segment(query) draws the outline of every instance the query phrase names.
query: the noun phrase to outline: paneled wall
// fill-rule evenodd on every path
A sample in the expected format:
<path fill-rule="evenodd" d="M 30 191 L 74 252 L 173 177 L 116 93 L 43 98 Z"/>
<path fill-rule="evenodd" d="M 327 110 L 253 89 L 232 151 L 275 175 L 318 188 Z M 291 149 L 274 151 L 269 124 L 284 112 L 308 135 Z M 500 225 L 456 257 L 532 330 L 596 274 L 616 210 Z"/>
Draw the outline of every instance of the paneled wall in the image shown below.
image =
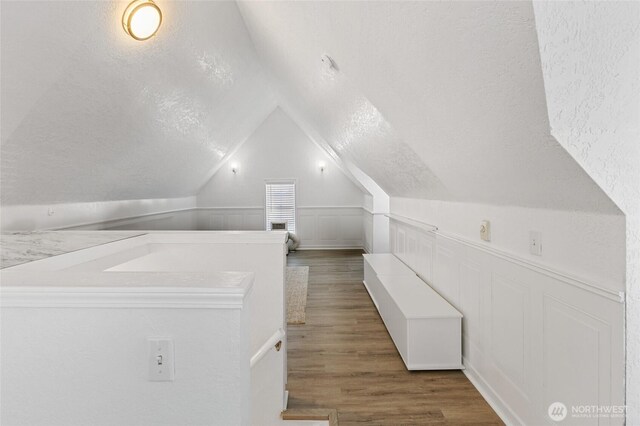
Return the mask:
<path fill-rule="evenodd" d="M 363 247 L 365 251 L 369 253 L 373 253 L 373 234 L 374 230 L 373 225 L 373 221 L 374 215 L 368 210 L 363 209 L 363 230 L 364 242 Z"/>
<path fill-rule="evenodd" d="M 304 249 L 319 248 L 362 248 L 364 243 L 363 209 L 359 207 L 297 207 L 297 228 L 296 233 L 301 241 L 300 248 Z M 260 207 L 249 207 L 245 208 L 198 208 L 198 229 L 215 230 L 261 230 L 265 229 L 264 209 Z"/>
<path fill-rule="evenodd" d="M 87 225 L 65 228 L 81 230 L 99 229 L 116 230 L 265 230 L 264 207 L 221 207 L 199 208 L 127 218 Z M 364 221 L 365 216 L 373 217 L 361 207 L 354 206 L 348 207 L 332 206 L 334 207 L 297 207 L 297 228 L 296 233 L 301 239 L 300 249 L 328 248 L 364 248 L 366 232 Z M 369 228 L 370 236 L 373 228 Z"/>
<path fill-rule="evenodd" d="M 553 424 L 546 412 L 552 402 L 563 402 L 571 412 L 572 406 L 589 405 L 607 406 L 624 404 L 624 350 L 623 331 L 624 305 L 618 294 L 595 283 L 573 278 L 564 273 L 468 240 L 395 219 L 390 224 L 391 250 L 453 305 L 463 313 L 463 356 L 466 374 L 506 422 L 517 424 Z M 576 418 L 569 415 L 562 424 L 623 424 L 622 418 Z"/>

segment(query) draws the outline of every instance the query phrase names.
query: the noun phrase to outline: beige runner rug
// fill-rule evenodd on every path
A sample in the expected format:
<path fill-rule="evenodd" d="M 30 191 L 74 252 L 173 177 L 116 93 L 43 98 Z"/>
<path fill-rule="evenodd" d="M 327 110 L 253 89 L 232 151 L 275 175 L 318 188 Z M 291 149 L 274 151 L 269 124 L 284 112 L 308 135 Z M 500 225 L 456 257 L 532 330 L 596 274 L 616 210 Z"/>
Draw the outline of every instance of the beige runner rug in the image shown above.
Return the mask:
<path fill-rule="evenodd" d="M 302 267 L 286 267 L 286 294 L 287 324 L 304 324 L 306 317 L 307 292 L 309 268 L 307 265 Z"/>

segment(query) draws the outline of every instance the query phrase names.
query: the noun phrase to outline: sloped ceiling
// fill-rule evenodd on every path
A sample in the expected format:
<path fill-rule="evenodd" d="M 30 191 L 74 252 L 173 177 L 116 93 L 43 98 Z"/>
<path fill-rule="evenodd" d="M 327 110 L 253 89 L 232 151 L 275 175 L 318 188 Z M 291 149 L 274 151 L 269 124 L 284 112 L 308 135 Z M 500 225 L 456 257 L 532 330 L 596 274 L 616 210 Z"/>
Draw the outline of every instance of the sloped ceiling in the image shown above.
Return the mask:
<path fill-rule="evenodd" d="M 307 131 L 328 144 L 329 151 L 368 174 L 391 196 L 616 213 L 620 211 L 550 134 L 533 10 L 530 2 L 267 2 L 161 2 L 166 20 L 156 38 L 140 44 L 125 35 L 119 20 L 127 2 L 60 2 L 2 1 L 2 65 L 1 170 L 3 204 L 29 204 L 179 197 L 196 194 L 227 154 L 244 141 L 279 103 Z M 320 57 L 327 53 L 336 61 L 337 72 L 322 68 Z"/>
<path fill-rule="evenodd" d="M 533 11 L 529 2 L 254 2 L 243 1 L 238 4 L 259 53 L 277 83 L 283 102 L 310 123 L 341 157 L 354 163 L 373 178 L 392 196 L 479 202 L 533 207 L 619 213 L 615 205 L 550 134 Z M 323 54 L 329 54 L 337 65 L 338 72 L 323 69 L 320 59 Z"/>
<path fill-rule="evenodd" d="M 10 2 L 2 1 L 2 97 L 1 136 L 2 204 L 30 204 L 177 197 L 195 194 L 227 152 L 249 136 L 273 109 L 277 103 L 263 72 L 235 2 L 160 2 L 166 19 L 157 36 L 147 42 L 138 42 L 126 36 L 121 27 L 121 16 L 127 2 Z"/>

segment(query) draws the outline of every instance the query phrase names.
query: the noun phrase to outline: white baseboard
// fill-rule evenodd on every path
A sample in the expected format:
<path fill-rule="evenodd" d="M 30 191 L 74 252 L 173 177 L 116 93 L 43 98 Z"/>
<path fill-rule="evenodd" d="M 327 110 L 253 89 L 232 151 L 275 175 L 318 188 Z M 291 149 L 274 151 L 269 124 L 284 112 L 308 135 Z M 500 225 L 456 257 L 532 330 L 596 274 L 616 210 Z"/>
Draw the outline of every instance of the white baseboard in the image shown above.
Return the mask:
<path fill-rule="evenodd" d="M 306 246 L 304 247 L 299 247 L 296 249 L 297 251 L 314 250 L 365 250 L 363 246 Z"/>
<path fill-rule="evenodd" d="M 525 423 L 514 413 L 510 409 L 486 382 L 482 377 L 463 356 L 463 362 L 464 368 L 462 371 L 469 380 L 501 419 L 507 426 L 512 425 L 524 425 Z"/>

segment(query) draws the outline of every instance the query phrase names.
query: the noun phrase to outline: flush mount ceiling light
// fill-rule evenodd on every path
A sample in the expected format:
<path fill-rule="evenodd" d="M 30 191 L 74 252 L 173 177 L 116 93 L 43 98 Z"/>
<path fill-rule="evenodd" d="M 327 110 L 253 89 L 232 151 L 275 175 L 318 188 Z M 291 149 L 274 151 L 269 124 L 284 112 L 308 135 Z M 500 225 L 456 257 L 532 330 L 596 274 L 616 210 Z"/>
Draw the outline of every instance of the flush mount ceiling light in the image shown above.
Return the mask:
<path fill-rule="evenodd" d="M 162 21 L 162 14 L 158 6 L 151 0 L 135 0 L 127 6 L 123 15 L 122 22 L 125 32 L 135 39 L 141 41 L 146 40 L 155 35 L 159 28 Z"/>

